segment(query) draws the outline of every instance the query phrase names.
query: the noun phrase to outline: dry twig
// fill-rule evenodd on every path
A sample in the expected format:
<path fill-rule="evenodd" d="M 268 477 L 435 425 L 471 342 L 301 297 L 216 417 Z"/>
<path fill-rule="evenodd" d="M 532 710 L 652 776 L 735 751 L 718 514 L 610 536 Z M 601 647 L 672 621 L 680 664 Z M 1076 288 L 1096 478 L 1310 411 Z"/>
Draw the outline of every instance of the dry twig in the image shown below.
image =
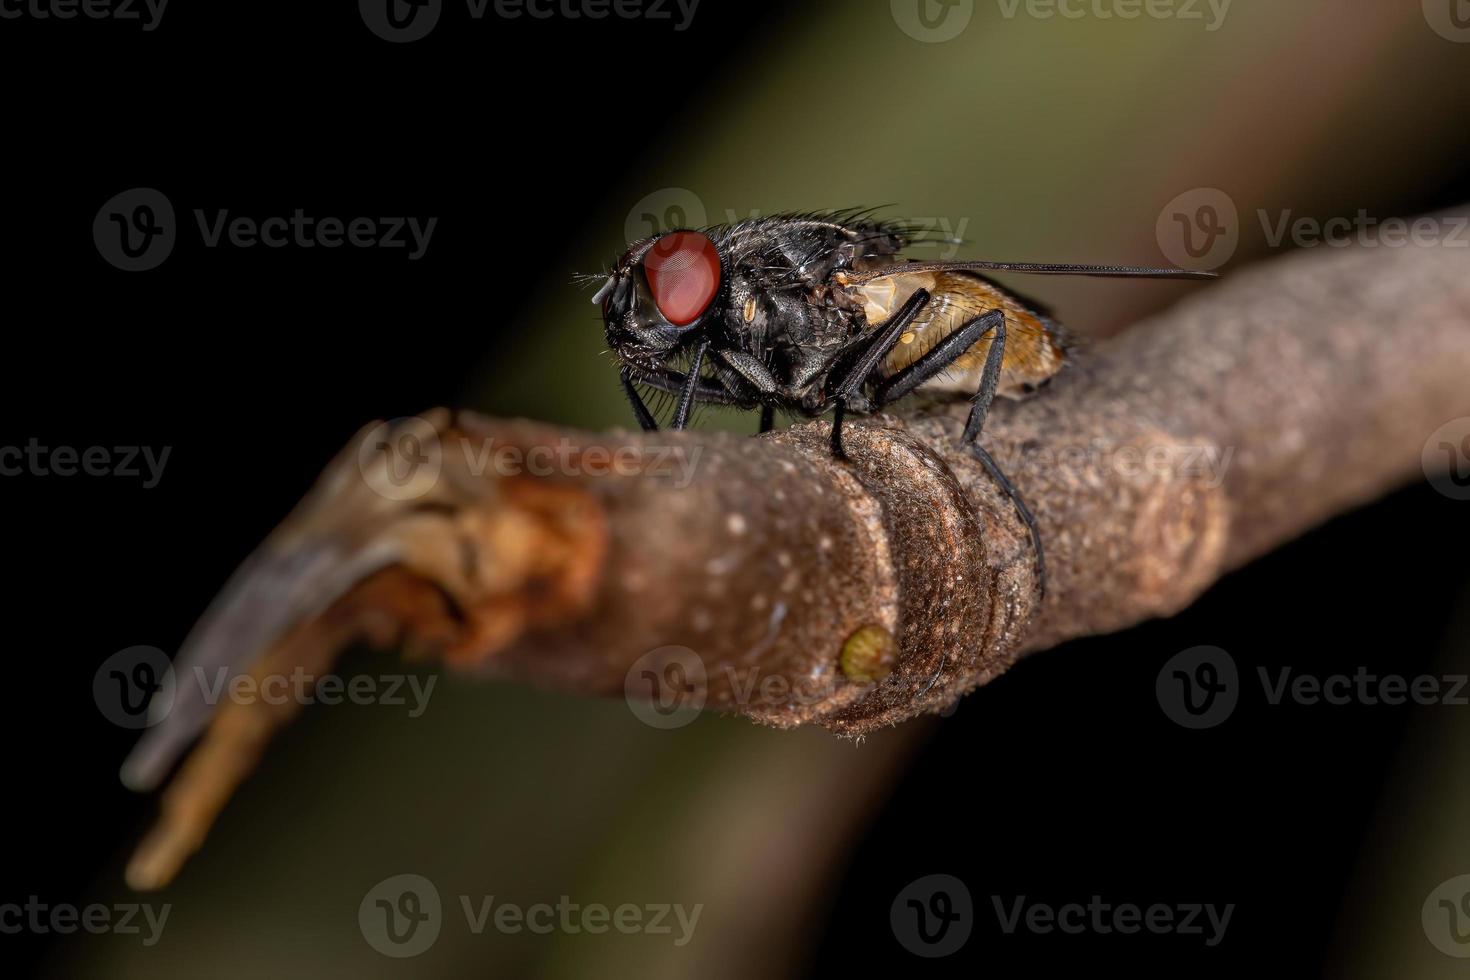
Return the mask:
<path fill-rule="evenodd" d="M 755 439 L 703 432 L 599 435 L 438 411 L 391 429 L 367 429 L 328 469 L 319 486 L 240 573 L 188 642 L 179 664 L 231 665 L 255 673 L 326 672 L 339 648 L 355 637 L 436 653 L 452 666 L 594 695 L 621 696 L 631 668 L 693 653 L 704 703 L 780 726 L 814 723 L 853 736 L 943 707 L 1028 653 L 1078 635 L 1114 630 L 1183 608 L 1227 570 L 1418 473 L 1425 438 L 1448 419 L 1470 414 L 1470 265 L 1458 250 L 1442 247 L 1336 251 L 1294 255 L 1232 277 L 1087 356 L 1028 403 L 997 405 L 984 438 L 1035 511 L 1047 549 L 1051 591 L 1037 604 L 1031 545 L 1008 502 L 957 440 L 967 405 L 930 404 L 849 427 L 850 466 L 829 457 L 825 421 Z M 153 786 L 201 728 L 206 734 L 165 796 L 163 818 L 128 870 L 135 887 L 157 886 L 174 875 L 273 732 L 299 705 L 225 704 L 214 714 L 184 685 L 170 718 L 149 733 L 124 773 L 133 785 Z"/>

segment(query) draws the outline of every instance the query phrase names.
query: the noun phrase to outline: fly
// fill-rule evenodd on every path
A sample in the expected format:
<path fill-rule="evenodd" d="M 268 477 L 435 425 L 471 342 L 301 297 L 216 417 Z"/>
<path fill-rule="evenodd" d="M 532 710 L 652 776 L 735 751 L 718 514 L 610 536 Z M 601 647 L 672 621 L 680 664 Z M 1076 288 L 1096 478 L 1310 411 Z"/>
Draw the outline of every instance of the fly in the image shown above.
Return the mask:
<path fill-rule="evenodd" d="M 761 411 L 761 432 L 771 430 L 775 411 L 813 418 L 832 412 L 831 452 L 845 460 L 842 424 L 847 412 L 874 412 L 917 390 L 963 393 L 974 399 L 961 439 L 1010 499 L 1029 531 L 1036 554 L 1039 588 L 1044 595 L 1046 578 L 1043 546 L 1032 513 L 979 439 L 994 396 L 1021 397 L 1048 382 L 1066 365 L 1072 346 L 1064 329 L 1040 306 L 981 275 L 988 272 L 1178 279 L 1215 279 L 1214 274 L 1173 268 L 978 261 L 933 262 L 904 259 L 900 254 L 917 236 L 902 222 L 876 220 L 868 210 L 774 215 L 696 230 L 678 229 L 632 243 L 592 300 L 602 308 L 607 341 L 621 363 L 620 382 L 644 431 L 659 427 L 638 389 L 642 386 L 675 395 L 670 428 L 685 429 L 695 403 L 714 403 Z"/>

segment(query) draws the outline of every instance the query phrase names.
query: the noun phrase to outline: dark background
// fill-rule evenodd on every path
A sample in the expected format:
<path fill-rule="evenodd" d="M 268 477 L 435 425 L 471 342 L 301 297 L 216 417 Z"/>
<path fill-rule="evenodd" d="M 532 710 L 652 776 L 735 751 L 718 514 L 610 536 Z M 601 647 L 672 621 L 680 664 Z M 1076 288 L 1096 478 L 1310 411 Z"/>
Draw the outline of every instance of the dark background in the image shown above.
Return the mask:
<path fill-rule="evenodd" d="M 1068 201 L 1117 198 L 1116 174 L 1176 146 L 1250 143 L 1222 171 L 1266 175 L 1236 196 L 1324 215 L 1369 207 L 1386 216 L 1454 205 L 1470 196 L 1462 149 L 1467 47 L 1434 37 L 1411 8 L 1346 82 L 1311 62 L 1321 51 L 1354 50 L 1335 6 L 1305 4 L 1278 18 L 1239 6 L 1217 41 L 1242 56 L 1201 54 L 1132 91 L 1063 78 L 1051 111 L 1008 129 L 985 116 L 1028 86 L 1013 77 L 965 94 L 974 116 L 956 115 L 953 86 L 926 142 L 884 138 L 897 113 L 922 112 L 939 79 L 894 77 L 886 58 L 974 59 L 961 44 L 917 45 L 895 28 L 882 4 L 813 4 L 780 12 L 703 0 L 688 31 L 642 20 L 471 21 L 452 3 L 431 38 L 396 46 L 372 36 L 349 5 L 171 5 L 156 32 L 115 22 L 0 20 L 0 72 L 6 95 L 6 363 L 0 445 L 172 447 L 159 487 L 123 478 L 3 477 L 9 582 L 8 840 L 0 870 L 0 901 L 126 901 L 119 868 L 156 805 L 121 788 L 115 772 L 133 737 L 106 722 L 89 696 L 93 671 L 111 652 L 143 642 L 172 651 L 229 573 L 310 486 L 325 461 L 365 423 L 447 403 L 587 425 L 625 424 L 593 312 L 569 281 L 617 253 L 626 209 L 645 192 L 726 169 L 744 176 L 709 196 L 738 209 L 868 204 L 944 201 L 926 170 L 947 153 L 1033 157 L 1069 174 Z M 1421 836 L 1390 787 L 1407 733 L 1420 723 L 1465 731 L 1464 708 L 1431 708 L 1424 723 L 1403 707 L 1268 707 L 1253 686 L 1225 726 L 1187 733 L 1159 711 L 1153 680 L 1169 655 L 1204 642 L 1230 650 L 1244 675 L 1289 663 L 1299 671 L 1444 672 L 1467 659 L 1466 508 L 1422 483 L 1332 523 L 1227 579 L 1182 616 L 1039 655 L 972 697 L 924 738 L 806 911 L 792 973 L 874 968 L 1007 976 L 1109 966 L 1144 975 L 1235 975 L 1259 963 L 1290 977 L 1337 969 L 1354 945 L 1418 930 L 1418 908 L 1364 889 L 1365 870 Z M 188 867 L 165 940 L 149 951 L 113 937 L 0 936 L 8 975 L 209 975 L 452 972 L 445 959 L 381 960 L 356 936 L 355 905 L 274 906 L 333 872 L 250 869 L 270 848 L 258 843 Z M 1161 203 L 1217 174 L 1138 192 L 1148 210 L 1008 213 L 1048 199 L 1048 187 L 1010 187 L 979 171 L 964 199 L 1007 202 L 977 215 L 969 235 L 1006 257 L 1159 261 L 1145 246 Z M 372 824 L 374 793 L 397 795 L 408 823 L 376 826 L 373 841 L 415 839 L 414 813 L 454 806 L 454 764 L 433 785 L 330 781 L 333 719 L 307 715 L 247 790 L 247 813 L 282 815 L 276 834 L 313 821 L 320 795 L 356 794 L 356 824 Z M 989 908 L 990 894 L 1050 901 L 1235 903 L 1225 942 L 1207 949 L 1199 937 L 1002 935 Z M 426 258 L 368 249 L 205 249 L 191 224 L 195 206 L 245 215 L 438 216 Z M 188 228 L 161 268 L 127 275 L 104 263 L 90 237 L 92 217 L 111 195 L 139 185 L 163 190 Z M 910 880 L 935 872 L 961 877 L 976 899 L 976 932 L 958 955 L 929 962 L 906 953 L 889 928 L 889 903 Z M 787 173 L 792 134 L 781 119 L 730 118 L 743 92 L 795 71 L 788 97 L 833 147 L 833 172 L 872 173 L 868 200 L 818 198 Z M 1068 72 L 1078 59 L 1139 58 L 1174 41 L 1091 36 L 1057 23 L 1055 48 L 1027 33 L 1037 76 Z M 564 778 L 558 763 L 588 744 L 538 732 L 540 712 L 496 714 L 528 786 Z M 1301 137 L 1281 106 L 1253 102 L 1252 73 L 1278 71 L 1277 100 L 1332 98 L 1331 126 Z M 1139 122 L 1131 133 L 1079 132 L 1072 162 L 1069 86 Z M 1153 284 L 1127 299 L 1107 285 L 1093 315 L 1100 333 L 1180 294 Z M 520 848 L 541 816 L 523 809 L 474 840 L 471 853 Z M 562 720 L 612 707 L 504 690 L 493 706 L 529 697 Z M 1166 86 L 1211 101 L 1158 119 L 1148 97 Z M 359 852 L 345 893 L 404 868 Z M 742 120 L 744 158 L 708 160 L 713 135 Z M 507 970 L 555 974 L 558 960 L 522 942 Z M 557 797 L 616 823 L 615 805 L 570 785 Z M 774 812 L 751 848 L 777 847 L 788 825 Z M 1302 42 L 1299 71 L 1255 51 Z M 1446 853 L 1442 874 L 1405 889 L 1415 896 L 1467 868 Z M 745 722 L 712 721 L 732 744 L 747 737 Z M 1407 146 L 1391 121 L 1407 115 L 1421 143 Z M 1429 949 L 1422 976 L 1459 966 Z M 249 821 L 227 815 L 218 835 L 240 836 Z M 973 23 L 966 37 L 1009 29 L 998 20 Z M 1036 254 L 1049 239 L 1067 254 Z"/>

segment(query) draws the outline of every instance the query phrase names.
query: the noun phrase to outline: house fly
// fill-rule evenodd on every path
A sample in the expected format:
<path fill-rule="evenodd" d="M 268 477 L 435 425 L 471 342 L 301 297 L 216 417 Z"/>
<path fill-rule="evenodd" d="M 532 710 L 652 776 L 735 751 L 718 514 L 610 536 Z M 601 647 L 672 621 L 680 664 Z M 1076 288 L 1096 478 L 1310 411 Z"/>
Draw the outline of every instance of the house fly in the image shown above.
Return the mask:
<path fill-rule="evenodd" d="M 1041 592 L 1046 584 L 1043 544 L 1030 509 L 978 439 L 994 396 L 1021 397 L 1046 383 L 1063 368 L 1072 346 L 1065 331 L 1044 308 L 989 279 L 984 272 L 1180 279 L 1214 278 L 1213 274 L 1173 268 L 980 261 L 915 261 L 899 255 L 918 235 L 903 222 L 878 220 L 868 210 L 777 214 L 701 229 L 674 229 L 630 244 L 592 300 L 601 306 L 608 344 L 619 360 L 621 384 L 644 431 L 659 428 L 639 387 L 673 394 L 672 429 L 684 429 L 697 402 L 761 411 L 761 432 L 771 430 L 775 411 L 813 418 L 832 411 L 831 449 L 845 460 L 841 429 L 847 412 L 874 412 L 917 390 L 957 392 L 972 396 L 972 406 L 961 439 L 1010 499 L 1032 536 Z"/>

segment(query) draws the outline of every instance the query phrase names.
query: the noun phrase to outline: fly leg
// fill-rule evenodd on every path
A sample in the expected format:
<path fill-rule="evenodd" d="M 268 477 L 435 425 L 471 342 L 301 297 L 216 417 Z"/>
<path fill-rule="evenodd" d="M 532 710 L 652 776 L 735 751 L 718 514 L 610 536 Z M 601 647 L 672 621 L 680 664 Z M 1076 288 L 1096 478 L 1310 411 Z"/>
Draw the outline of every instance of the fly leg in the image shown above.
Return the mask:
<path fill-rule="evenodd" d="M 903 334 L 930 299 L 929 291 L 919 288 L 913 293 L 901 308 L 875 329 L 873 339 L 865 348 L 831 395 L 836 401 L 831 433 L 831 445 L 833 453 L 838 459 L 848 459 L 841 440 L 841 429 L 848 398 L 864 384 L 875 368 L 894 348 Z"/>
<path fill-rule="evenodd" d="M 640 379 L 664 390 L 676 390 L 679 396 L 671 426 L 675 430 L 685 429 L 700 383 L 700 371 L 704 357 L 709 345 L 707 340 L 696 349 L 688 373 L 678 388 L 674 389 L 667 383 L 651 378 Z M 635 387 L 631 370 L 625 365 L 620 372 L 620 382 L 642 431 L 658 431 L 658 424 Z"/>
<path fill-rule="evenodd" d="M 988 333 L 994 332 L 982 372 L 980 384 L 961 438 L 1012 502 L 1030 534 L 1037 557 L 1038 582 L 1041 593 L 1045 595 L 1046 577 L 1043 545 L 1034 518 L 1024 501 L 990 454 L 977 442 L 999 383 L 1006 340 L 1004 311 L 995 310 L 969 321 L 951 334 L 913 363 L 884 382 L 875 392 L 875 401 L 880 406 L 893 402 L 939 374 Z"/>
<path fill-rule="evenodd" d="M 1009 499 L 1029 532 L 1035 553 L 1039 594 L 1044 597 L 1047 581 L 1043 544 L 1034 517 L 1023 499 L 991 455 L 978 441 L 997 388 L 1003 360 L 1006 337 L 1004 312 L 997 309 L 969 321 L 951 334 L 913 363 L 884 382 L 875 393 L 875 401 L 880 407 L 902 397 L 943 371 L 988 333 L 993 333 L 977 392 L 961 439 Z M 937 670 L 921 694 L 930 688 L 940 675 Z"/>
<path fill-rule="evenodd" d="M 685 384 L 681 392 L 670 427 L 675 430 L 685 429 L 695 400 L 695 392 L 699 385 L 699 377 L 704 357 L 710 345 L 708 340 L 704 340 L 695 350 L 693 355 Z"/>
<path fill-rule="evenodd" d="M 749 354 L 736 350 L 716 350 L 716 357 L 730 367 L 740 378 L 751 386 L 762 399 L 777 397 L 781 392 L 781 386 L 764 362 Z M 761 408 L 760 423 L 760 433 L 770 432 L 774 426 L 774 405 L 769 401 L 764 401 Z"/>
<path fill-rule="evenodd" d="M 635 416 L 640 426 L 643 431 L 656 431 L 658 427 L 657 422 L 649 410 L 632 382 L 629 369 L 625 366 L 620 370 L 620 380 L 625 394 L 629 401 Z"/>

